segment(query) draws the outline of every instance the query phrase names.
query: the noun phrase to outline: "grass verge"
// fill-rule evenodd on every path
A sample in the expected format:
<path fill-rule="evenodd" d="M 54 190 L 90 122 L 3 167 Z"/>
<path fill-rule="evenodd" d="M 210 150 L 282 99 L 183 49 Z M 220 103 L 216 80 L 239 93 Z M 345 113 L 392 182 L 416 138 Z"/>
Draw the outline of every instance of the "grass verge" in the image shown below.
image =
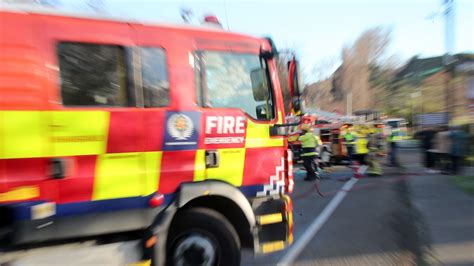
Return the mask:
<path fill-rule="evenodd" d="M 466 192 L 471 194 L 474 195 L 474 176 L 453 176 L 452 179 L 458 186 Z"/>

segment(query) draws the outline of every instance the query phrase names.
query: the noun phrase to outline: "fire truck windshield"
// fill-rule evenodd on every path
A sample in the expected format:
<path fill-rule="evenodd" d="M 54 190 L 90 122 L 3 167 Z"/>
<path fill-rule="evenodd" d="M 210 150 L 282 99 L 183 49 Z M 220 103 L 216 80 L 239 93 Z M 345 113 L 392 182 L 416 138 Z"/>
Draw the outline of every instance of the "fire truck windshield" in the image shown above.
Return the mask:
<path fill-rule="evenodd" d="M 274 109 L 272 95 L 269 84 L 269 79 L 266 64 L 257 54 L 242 54 L 226 52 L 207 51 L 202 53 L 202 61 L 203 65 L 201 69 L 204 71 L 203 80 L 203 87 L 206 91 L 205 101 L 207 106 L 214 107 L 239 108 L 253 118 L 261 120 L 264 113 L 263 120 L 268 120 L 274 118 Z M 264 76 L 255 79 L 256 73 Z M 257 79 L 258 84 L 255 83 Z"/>

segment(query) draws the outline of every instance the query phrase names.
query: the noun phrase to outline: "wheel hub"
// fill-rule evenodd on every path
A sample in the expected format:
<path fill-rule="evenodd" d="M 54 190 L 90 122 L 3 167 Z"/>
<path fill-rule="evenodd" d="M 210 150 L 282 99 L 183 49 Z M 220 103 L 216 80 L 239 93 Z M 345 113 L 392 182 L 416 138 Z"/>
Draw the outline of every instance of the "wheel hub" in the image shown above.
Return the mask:
<path fill-rule="evenodd" d="M 210 266 L 214 264 L 215 260 L 215 253 L 216 255 L 215 247 L 212 242 L 208 237 L 198 234 L 194 234 L 185 238 L 177 244 L 174 254 L 175 265 L 181 266 L 188 265 L 203 265 Z"/>

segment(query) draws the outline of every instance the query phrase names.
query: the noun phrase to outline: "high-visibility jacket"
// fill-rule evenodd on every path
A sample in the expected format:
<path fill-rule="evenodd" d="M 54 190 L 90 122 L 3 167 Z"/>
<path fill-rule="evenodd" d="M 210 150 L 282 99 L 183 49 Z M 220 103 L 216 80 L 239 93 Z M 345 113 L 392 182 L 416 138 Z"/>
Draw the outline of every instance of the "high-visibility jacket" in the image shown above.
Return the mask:
<path fill-rule="evenodd" d="M 402 137 L 400 129 L 396 128 L 394 129 L 392 129 L 390 134 L 388 138 L 388 142 L 395 142 L 399 141 L 403 139 L 403 135 Z"/>
<path fill-rule="evenodd" d="M 356 140 L 356 136 L 352 133 L 351 132 L 347 132 L 343 135 L 345 142 L 345 144 L 348 145 L 355 145 Z"/>
<path fill-rule="evenodd" d="M 360 133 L 358 135 L 357 133 L 356 146 L 356 154 L 367 154 L 369 151 L 367 145 L 368 147 L 368 138 L 366 134 Z"/>
<path fill-rule="evenodd" d="M 309 131 L 302 135 L 297 139 L 301 142 L 302 152 L 301 156 L 313 156 L 317 155 L 316 149 L 320 144 L 321 146 L 321 141 L 318 136 L 316 136 L 310 132 Z"/>

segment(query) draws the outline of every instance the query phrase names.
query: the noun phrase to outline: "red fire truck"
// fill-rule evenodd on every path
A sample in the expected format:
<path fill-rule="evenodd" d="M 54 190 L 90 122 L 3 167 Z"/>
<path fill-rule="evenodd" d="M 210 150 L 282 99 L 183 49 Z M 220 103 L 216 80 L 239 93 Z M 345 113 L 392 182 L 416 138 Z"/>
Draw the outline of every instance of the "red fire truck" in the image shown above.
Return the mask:
<path fill-rule="evenodd" d="M 248 247 L 260 254 L 282 249 L 292 242 L 292 204 L 289 195 L 293 189 L 292 160 L 282 128 L 285 122 L 283 102 L 276 67 L 276 50 L 271 40 L 251 37 L 214 28 L 133 23 L 106 18 L 95 18 L 6 7 L 0 10 L 0 226 L 0 247 L 10 249 L 25 244 L 96 237 L 112 234 L 119 236 L 132 232 L 142 232 L 144 256 L 151 256 L 156 265 L 173 264 L 192 264 L 239 265 L 241 248 Z M 290 73 L 296 72 L 296 62 L 291 63 Z"/>

